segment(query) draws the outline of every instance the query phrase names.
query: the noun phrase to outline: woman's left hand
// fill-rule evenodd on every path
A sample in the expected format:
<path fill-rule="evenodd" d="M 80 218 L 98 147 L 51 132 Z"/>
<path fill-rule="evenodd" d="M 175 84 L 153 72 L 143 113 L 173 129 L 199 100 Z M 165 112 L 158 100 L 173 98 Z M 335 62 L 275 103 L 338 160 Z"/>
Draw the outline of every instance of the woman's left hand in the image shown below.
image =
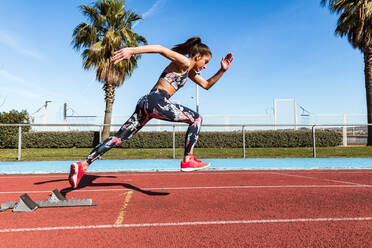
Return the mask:
<path fill-rule="evenodd" d="M 231 52 L 227 54 L 225 58 L 224 56 L 221 61 L 221 69 L 223 69 L 225 71 L 230 67 L 231 63 L 232 62 L 234 58 L 233 59 L 233 55 Z"/>
<path fill-rule="evenodd" d="M 112 63 L 113 61 L 115 65 L 116 64 L 122 61 L 122 60 L 126 60 L 130 58 L 131 57 L 133 53 L 131 52 L 131 48 L 124 48 L 114 52 L 114 56 L 111 59 Z"/>

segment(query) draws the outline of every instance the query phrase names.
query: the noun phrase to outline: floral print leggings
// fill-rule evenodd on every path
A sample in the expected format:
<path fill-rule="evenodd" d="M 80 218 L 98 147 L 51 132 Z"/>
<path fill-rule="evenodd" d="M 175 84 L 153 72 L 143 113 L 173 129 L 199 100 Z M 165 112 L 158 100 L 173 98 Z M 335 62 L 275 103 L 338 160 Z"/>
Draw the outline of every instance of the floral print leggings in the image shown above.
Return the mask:
<path fill-rule="evenodd" d="M 197 142 L 202 121 L 201 116 L 196 112 L 179 104 L 175 104 L 169 100 L 170 97 L 166 91 L 157 89 L 153 89 L 150 93 L 140 98 L 136 106 L 135 112 L 133 114 L 123 125 L 115 135 L 108 138 L 94 148 L 86 159 L 89 164 L 98 159 L 106 152 L 113 147 L 117 147 L 123 142 L 131 138 L 136 133 L 152 118 L 175 122 L 183 122 L 189 124 L 185 139 L 185 156 L 192 155 L 194 146 Z"/>

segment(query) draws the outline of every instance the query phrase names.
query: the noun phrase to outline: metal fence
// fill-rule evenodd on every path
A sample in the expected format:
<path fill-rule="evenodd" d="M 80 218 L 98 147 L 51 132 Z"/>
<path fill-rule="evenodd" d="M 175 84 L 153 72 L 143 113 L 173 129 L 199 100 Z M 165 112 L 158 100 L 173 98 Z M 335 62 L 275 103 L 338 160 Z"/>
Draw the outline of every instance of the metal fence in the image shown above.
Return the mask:
<path fill-rule="evenodd" d="M 348 144 L 347 140 L 348 136 L 347 128 L 362 128 L 366 130 L 371 124 L 346 124 L 342 125 L 338 124 L 326 124 L 318 125 L 314 124 L 310 125 L 276 124 L 275 127 L 299 129 L 297 128 L 307 128 L 312 130 L 312 144 L 313 156 L 315 159 L 317 155 L 316 150 L 316 128 L 329 129 L 339 129 L 342 133 L 343 137 L 342 146 L 347 146 Z M 113 124 L 109 125 L 105 124 L 88 124 L 83 124 L 0 124 L 0 127 L 18 127 L 18 160 L 21 160 L 22 156 L 22 127 L 45 127 L 43 126 L 52 127 L 87 127 L 94 128 L 99 130 L 99 137 L 100 143 L 102 140 L 102 131 L 104 126 L 117 127 L 121 127 L 121 124 Z M 242 142 L 243 158 L 247 157 L 246 156 L 246 150 L 245 137 L 247 129 L 252 130 L 252 128 L 263 127 L 269 128 L 273 128 L 275 126 L 271 124 L 203 124 L 203 128 L 206 127 L 228 127 L 232 128 L 236 130 L 241 130 L 242 134 Z M 166 127 L 172 129 L 172 142 L 173 158 L 177 157 L 176 156 L 176 140 L 175 136 L 176 132 L 176 128 L 185 128 L 188 126 L 185 124 L 149 124 L 146 126 L 153 127 Z M 355 136 L 360 137 L 366 138 L 366 136 Z"/>
<path fill-rule="evenodd" d="M 321 125 L 330 123 L 340 125 L 358 123 L 366 125 L 368 123 L 367 118 L 367 114 L 317 114 L 302 112 L 304 113 L 296 113 L 296 116 L 292 111 L 291 114 L 281 111 L 276 111 L 274 116 L 270 109 L 267 109 L 266 114 L 228 114 L 202 114 L 203 119 L 203 123 L 214 124 L 225 124 L 225 126 L 219 126 L 219 130 L 228 131 L 234 130 L 228 125 L 233 124 L 245 125 L 248 124 L 272 124 L 271 128 L 276 129 L 277 123 L 279 128 L 281 124 L 306 125 Z M 82 123 L 91 124 L 103 124 L 104 116 L 100 115 L 90 116 L 76 116 L 70 115 L 63 118 L 60 111 L 56 111 L 53 116 L 51 112 L 51 120 L 48 120 L 45 115 L 33 116 L 33 123 L 42 124 L 52 123 L 73 124 L 78 124 Z M 167 124 L 168 122 L 156 119 L 152 119 L 148 124 L 155 124 L 158 125 L 150 129 L 158 132 L 164 130 L 160 124 Z M 112 123 L 124 123 L 129 119 L 130 115 L 112 115 Z M 203 128 L 203 131 L 215 131 L 213 127 Z M 46 126 L 36 128 L 41 131 L 46 131 Z M 64 126 L 59 128 L 67 131 L 68 127 Z M 150 130 L 149 126 L 145 125 L 145 130 Z M 269 127 L 262 127 L 261 129 L 266 129 Z"/>

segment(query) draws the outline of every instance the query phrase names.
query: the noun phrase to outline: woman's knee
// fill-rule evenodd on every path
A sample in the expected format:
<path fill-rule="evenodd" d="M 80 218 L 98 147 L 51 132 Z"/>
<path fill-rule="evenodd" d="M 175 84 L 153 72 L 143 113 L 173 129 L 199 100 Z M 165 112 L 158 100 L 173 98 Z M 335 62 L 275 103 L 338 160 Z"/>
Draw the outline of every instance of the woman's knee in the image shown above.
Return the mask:
<path fill-rule="evenodd" d="M 116 147 L 120 146 L 122 142 L 123 142 L 121 138 L 115 136 L 111 136 L 108 141 L 106 145 L 112 147 Z"/>
<path fill-rule="evenodd" d="M 197 113 L 196 114 L 196 115 L 192 124 L 192 125 L 197 126 L 201 126 L 203 119 L 201 115 Z"/>

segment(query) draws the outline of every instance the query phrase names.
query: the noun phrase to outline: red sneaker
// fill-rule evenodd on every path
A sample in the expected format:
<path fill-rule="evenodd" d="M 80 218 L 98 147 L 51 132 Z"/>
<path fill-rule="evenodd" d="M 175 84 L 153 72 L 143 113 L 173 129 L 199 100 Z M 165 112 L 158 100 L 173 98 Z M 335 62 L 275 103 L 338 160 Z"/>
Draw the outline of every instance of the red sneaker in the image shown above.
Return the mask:
<path fill-rule="evenodd" d="M 199 160 L 198 160 L 193 156 L 191 156 L 188 162 L 181 161 L 181 171 L 192 171 L 204 169 L 210 166 L 210 163 L 204 163 Z"/>
<path fill-rule="evenodd" d="M 80 181 L 84 174 L 84 170 L 81 162 L 79 162 L 71 164 L 70 169 L 70 173 L 68 179 L 71 186 L 72 187 L 76 189 Z"/>

